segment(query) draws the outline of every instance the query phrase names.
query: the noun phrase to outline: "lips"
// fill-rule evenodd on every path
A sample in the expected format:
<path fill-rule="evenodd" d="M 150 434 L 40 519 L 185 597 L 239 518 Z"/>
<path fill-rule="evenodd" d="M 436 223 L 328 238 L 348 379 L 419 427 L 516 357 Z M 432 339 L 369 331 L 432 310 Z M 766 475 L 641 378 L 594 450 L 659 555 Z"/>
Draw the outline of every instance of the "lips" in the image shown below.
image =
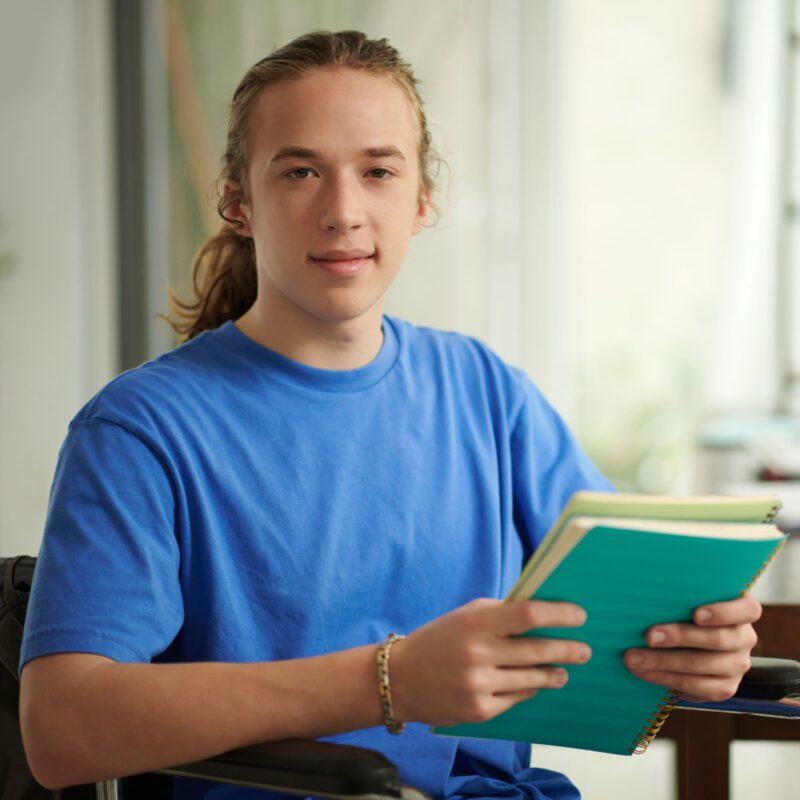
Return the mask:
<path fill-rule="evenodd" d="M 332 274 L 343 276 L 348 276 L 357 274 L 373 261 L 376 252 L 363 249 L 353 249 L 349 250 L 333 250 L 310 254 L 310 260 Z"/>
<path fill-rule="evenodd" d="M 310 255 L 313 260 L 335 261 L 348 261 L 372 257 L 375 252 L 362 249 L 352 249 L 350 250 L 333 250 L 327 251 Z"/>

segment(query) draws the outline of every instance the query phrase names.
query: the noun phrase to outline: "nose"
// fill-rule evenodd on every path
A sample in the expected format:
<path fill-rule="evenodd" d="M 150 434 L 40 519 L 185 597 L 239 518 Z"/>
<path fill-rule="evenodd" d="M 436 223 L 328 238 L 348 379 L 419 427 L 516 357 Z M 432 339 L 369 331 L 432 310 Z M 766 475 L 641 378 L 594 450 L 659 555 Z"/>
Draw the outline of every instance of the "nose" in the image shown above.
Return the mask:
<path fill-rule="evenodd" d="M 338 176 L 331 179 L 323 194 L 320 216 L 320 226 L 327 232 L 340 232 L 356 230 L 364 225 L 365 215 L 363 199 L 361 194 L 360 187 L 354 179 L 344 176 Z"/>

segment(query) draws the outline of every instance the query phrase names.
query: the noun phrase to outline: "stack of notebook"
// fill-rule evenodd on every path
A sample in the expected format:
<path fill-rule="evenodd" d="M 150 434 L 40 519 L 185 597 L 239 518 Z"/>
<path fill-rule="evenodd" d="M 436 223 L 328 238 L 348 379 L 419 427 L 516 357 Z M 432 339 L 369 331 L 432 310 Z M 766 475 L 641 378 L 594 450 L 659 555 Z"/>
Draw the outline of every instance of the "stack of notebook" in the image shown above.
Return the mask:
<path fill-rule="evenodd" d="M 529 598 L 575 602 L 587 610 L 587 622 L 580 628 L 537 629 L 526 635 L 583 640 L 592 647 L 591 661 L 581 665 L 563 665 L 570 677 L 562 689 L 543 690 L 488 722 L 434 728 L 436 734 L 532 742 L 621 754 L 641 753 L 655 736 L 678 697 L 674 692 L 638 679 L 623 664 L 622 655 L 628 648 L 646 646 L 645 632 L 657 623 L 689 621 L 699 605 L 732 599 L 748 591 L 778 551 L 786 537 L 771 521 L 780 505 L 776 497 L 705 497 L 683 498 L 577 492 L 525 568 L 507 601 Z"/>

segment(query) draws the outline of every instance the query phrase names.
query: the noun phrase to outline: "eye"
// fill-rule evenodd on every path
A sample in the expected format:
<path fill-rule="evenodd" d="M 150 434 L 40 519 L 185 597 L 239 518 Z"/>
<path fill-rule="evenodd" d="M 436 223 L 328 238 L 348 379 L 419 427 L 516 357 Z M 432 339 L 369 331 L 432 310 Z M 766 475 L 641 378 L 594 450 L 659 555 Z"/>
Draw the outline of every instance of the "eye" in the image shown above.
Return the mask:
<path fill-rule="evenodd" d="M 297 167 L 285 173 L 286 176 L 293 180 L 301 181 L 310 177 L 313 173 L 312 169 L 305 167 Z"/>
<path fill-rule="evenodd" d="M 379 180 L 385 180 L 390 177 L 391 177 L 392 173 L 388 169 L 382 168 L 374 168 L 369 170 L 367 174 L 371 177 L 375 178 Z"/>

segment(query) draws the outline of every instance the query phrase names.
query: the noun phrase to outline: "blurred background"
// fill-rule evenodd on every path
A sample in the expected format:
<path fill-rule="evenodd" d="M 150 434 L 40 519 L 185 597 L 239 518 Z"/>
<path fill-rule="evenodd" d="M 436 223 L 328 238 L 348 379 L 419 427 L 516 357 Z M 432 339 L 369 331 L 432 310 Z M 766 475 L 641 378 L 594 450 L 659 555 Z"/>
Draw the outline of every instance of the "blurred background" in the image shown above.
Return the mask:
<path fill-rule="evenodd" d="M 56 456 L 71 416 L 110 377 L 173 346 L 172 331 L 157 315 L 167 311 L 166 285 L 187 290 L 193 252 L 216 227 L 215 181 L 225 137 L 228 102 L 243 71 L 275 47 L 308 30 L 354 28 L 391 40 L 415 66 L 436 144 L 447 164 L 439 183 L 440 222 L 415 239 L 404 271 L 389 296 L 387 311 L 415 322 L 476 335 L 528 372 L 562 412 L 597 463 L 620 489 L 662 493 L 775 490 L 783 499 L 782 525 L 793 530 L 800 519 L 800 322 L 794 314 L 800 294 L 800 55 L 800 0 L 305 0 L 0 0 L 0 542 L 3 552 L 37 552 Z M 622 764 L 614 757 L 537 747 L 537 763 L 570 773 L 589 800 L 616 797 L 672 798 L 674 790 L 670 743 L 657 741 L 646 757 Z M 794 798 L 789 745 L 741 743 L 734 746 L 734 797 Z M 794 539 L 761 590 L 764 598 L 799 600 L 800 561 Z"/>

